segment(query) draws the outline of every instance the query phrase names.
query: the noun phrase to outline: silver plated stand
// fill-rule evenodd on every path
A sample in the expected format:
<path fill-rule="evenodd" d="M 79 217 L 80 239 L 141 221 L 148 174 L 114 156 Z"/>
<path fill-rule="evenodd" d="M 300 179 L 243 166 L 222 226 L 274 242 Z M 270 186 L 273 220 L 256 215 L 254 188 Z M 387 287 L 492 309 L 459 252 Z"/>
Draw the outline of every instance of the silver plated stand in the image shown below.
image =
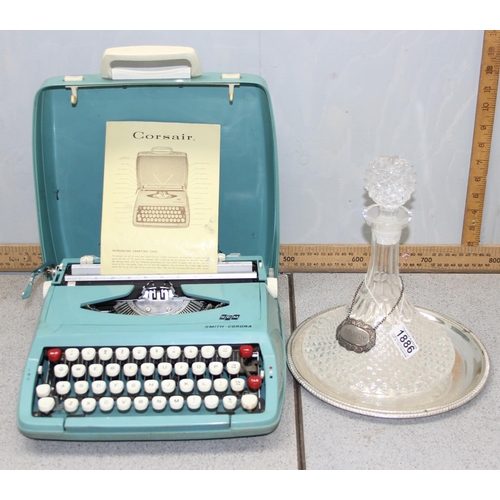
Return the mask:
<path fill-rule="evenodd" d="M 480 341 L 470 330 L 453 320 L 437 313 L 414 307 L 404 293 L 404 286 L 399 274 L 399 245 L 402 229 L 411 221 L 412 213 L 402 205 L 409 199 L 415 185 L 415 176 L 412 165 L 401 157 L 381 157 L 370 165 L 365 178 L 366 188 L 375 203 L 364 211 L 364 216 L 372 231 L 372 251 L 367 273 L 356 292 L 350 305 L 330 309 L 308 319 L 294 331 L 287 345 L 287 359 L 290 370 L 300 384 L 320 399 L 343 409 L 371 416 L 394 418 L 413 418 L 441 413 L 462 405 L 474 397 L 485 385 L 489 371 L 489 361 L 487 353 Z"/>

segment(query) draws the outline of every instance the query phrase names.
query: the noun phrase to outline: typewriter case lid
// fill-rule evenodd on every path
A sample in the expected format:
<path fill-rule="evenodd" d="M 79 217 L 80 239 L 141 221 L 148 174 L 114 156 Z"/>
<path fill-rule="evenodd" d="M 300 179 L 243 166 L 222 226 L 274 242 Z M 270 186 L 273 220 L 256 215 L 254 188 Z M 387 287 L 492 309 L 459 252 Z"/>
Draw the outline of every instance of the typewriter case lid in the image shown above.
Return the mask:
<path fill-rule="evenodd" d="M 194 77 L 174 80 L 160 79 L 139 79 L 115 80 L 95 75 L 76 77 L 59 77 L 48 79 L 37 93 L 34 108 L 34 167 L 39 227 L 43 261 L 47 264 L 57 264 L 65 258 L 78 258 L 83 255 L 100 255 L 101 223 L 106 121 L 172 122 L 221 124 L 219 219 L 219 252 L 262 257 L 265 269 L 278 268 L 279 236 L 277 157 L 273 115 L 268 91 L 264 80 L 257 76 L 244 74 L 226 75 L 209 73 Z M 175 142 L 171 140 L 167 146 L 175 148 Z"/>

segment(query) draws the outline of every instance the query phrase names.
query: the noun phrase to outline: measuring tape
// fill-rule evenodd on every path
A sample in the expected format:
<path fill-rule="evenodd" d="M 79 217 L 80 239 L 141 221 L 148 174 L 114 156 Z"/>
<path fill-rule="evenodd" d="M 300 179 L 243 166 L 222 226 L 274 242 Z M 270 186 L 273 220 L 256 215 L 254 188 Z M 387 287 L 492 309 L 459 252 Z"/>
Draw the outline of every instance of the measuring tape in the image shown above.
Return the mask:
<path fill-rule="evenodd" d="M 470 247 L 466 245 L 401 245 L 399 254 L 400 258 L 400 272 L 471 273 L 500 273 L 500 245 Z M 280 272 L 367 272 L 371 249 L 371 245 L 335 245 L 331 244 L 315 245 L 306 245 L 282 244 L 280 248 Z"/>
<path fill-rule="evenodd" d="M 462 244 L 472 246 L 479 245 L 488 170 L 499 79 L 500 61 L 500 31 L 485 31 L 481 64 L 472 149 L 462 237 Z"/>
<path fill-rule="evenodd" d="M 42 264 L 41 259 L 41 250 L 39 245 L 0 245 L 0 271 L 13 272 L 31 272 Z"/>
<path fill-rule="evenodd" d="M 500 272 L 500 245 L 489 245 L 473 247 L 465 245 L 400 245 L 400 270 L 404 272 L 429 272 L 446 273 L 450 272 L 465 273 L 495 273 Z M 370 257 L 371 245 L 346 245 L 324 244 L 313 245 L 299 244 L 281 244 L 280 249 L 280 272 L 366 272 Z M 41 253 L 39 245 L 0 245 L 0 271 L 25 272 L 30 272 L 41 265 Z"/>

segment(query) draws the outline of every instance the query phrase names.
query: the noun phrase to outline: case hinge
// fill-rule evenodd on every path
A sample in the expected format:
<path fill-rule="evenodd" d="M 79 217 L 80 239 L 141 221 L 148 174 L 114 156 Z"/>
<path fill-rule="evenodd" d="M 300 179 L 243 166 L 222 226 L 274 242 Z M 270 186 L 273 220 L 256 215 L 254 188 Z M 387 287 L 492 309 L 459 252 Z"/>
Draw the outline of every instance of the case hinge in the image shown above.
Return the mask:
<path fill-rule="evenodd" d="M 239 86 L 241 84 L 237 83 L 235 83 L 231 82 L 233 83 L 228 83 L 229 89 L 229 101 L 231 105 L 233 103 L 234 95 L 234 90 L 235 86 Z M 225 73 L 221 75 L 222 80 L 223 79 L 240 79 L 241 75 L 238 73 L 231 74 L 227 73 Z"/>
<path fill-rule="evenodd" d="M 71 90 L 71 94 L 70 101 L 73 106 L 77 105 L 78 97 L 78 85 L 69 85 L 65 87 Z M 85 79 L 84 78 L 83 76 L 65 76 L 64 78 L 64 82 L 81 82 Z"/>

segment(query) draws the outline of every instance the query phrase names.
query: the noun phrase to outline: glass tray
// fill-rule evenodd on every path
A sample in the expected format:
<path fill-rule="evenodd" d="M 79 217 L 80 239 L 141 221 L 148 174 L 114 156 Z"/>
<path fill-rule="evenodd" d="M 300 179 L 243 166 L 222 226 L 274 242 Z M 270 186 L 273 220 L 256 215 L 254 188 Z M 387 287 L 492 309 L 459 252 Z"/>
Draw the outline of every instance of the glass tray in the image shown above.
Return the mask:
<path fill-rule="evenodd" d="M 340 394 L 312 372 L 302 354 L 302 344 L 308 330 L 320 316 L 327 313 L 331 315 L 338 311 L 339 322 L 345 318 L 345 307 L 341 306 L 315 315 L 306 320 L 294 331 L 287 344 L 287 360 L 289 369 L 298 382 L 316 397 L 336 407 L 356 413 L 368 416 L 390 418 L 415 418 L 440 414 L 456 408 L 468 402 L 480 392 L 486 383 L 490 367 L 488 355 L 484 347 L 477 337 L 467 328 L 455 321 L 437 313 L 421 308 L 415 308 L 430 321 L 436 322 L 445 329 L 455 348 L 455 362 L 452 372 L 452 377 L 448 390 L 430 404 L 420 405 L 410 401 L 399 400 L 394 404 L 386 405 L 375 397 L 362 400 L 355 394 L 344 393 Z M 393 406 L 386 409 L 382 406 Z"/>

